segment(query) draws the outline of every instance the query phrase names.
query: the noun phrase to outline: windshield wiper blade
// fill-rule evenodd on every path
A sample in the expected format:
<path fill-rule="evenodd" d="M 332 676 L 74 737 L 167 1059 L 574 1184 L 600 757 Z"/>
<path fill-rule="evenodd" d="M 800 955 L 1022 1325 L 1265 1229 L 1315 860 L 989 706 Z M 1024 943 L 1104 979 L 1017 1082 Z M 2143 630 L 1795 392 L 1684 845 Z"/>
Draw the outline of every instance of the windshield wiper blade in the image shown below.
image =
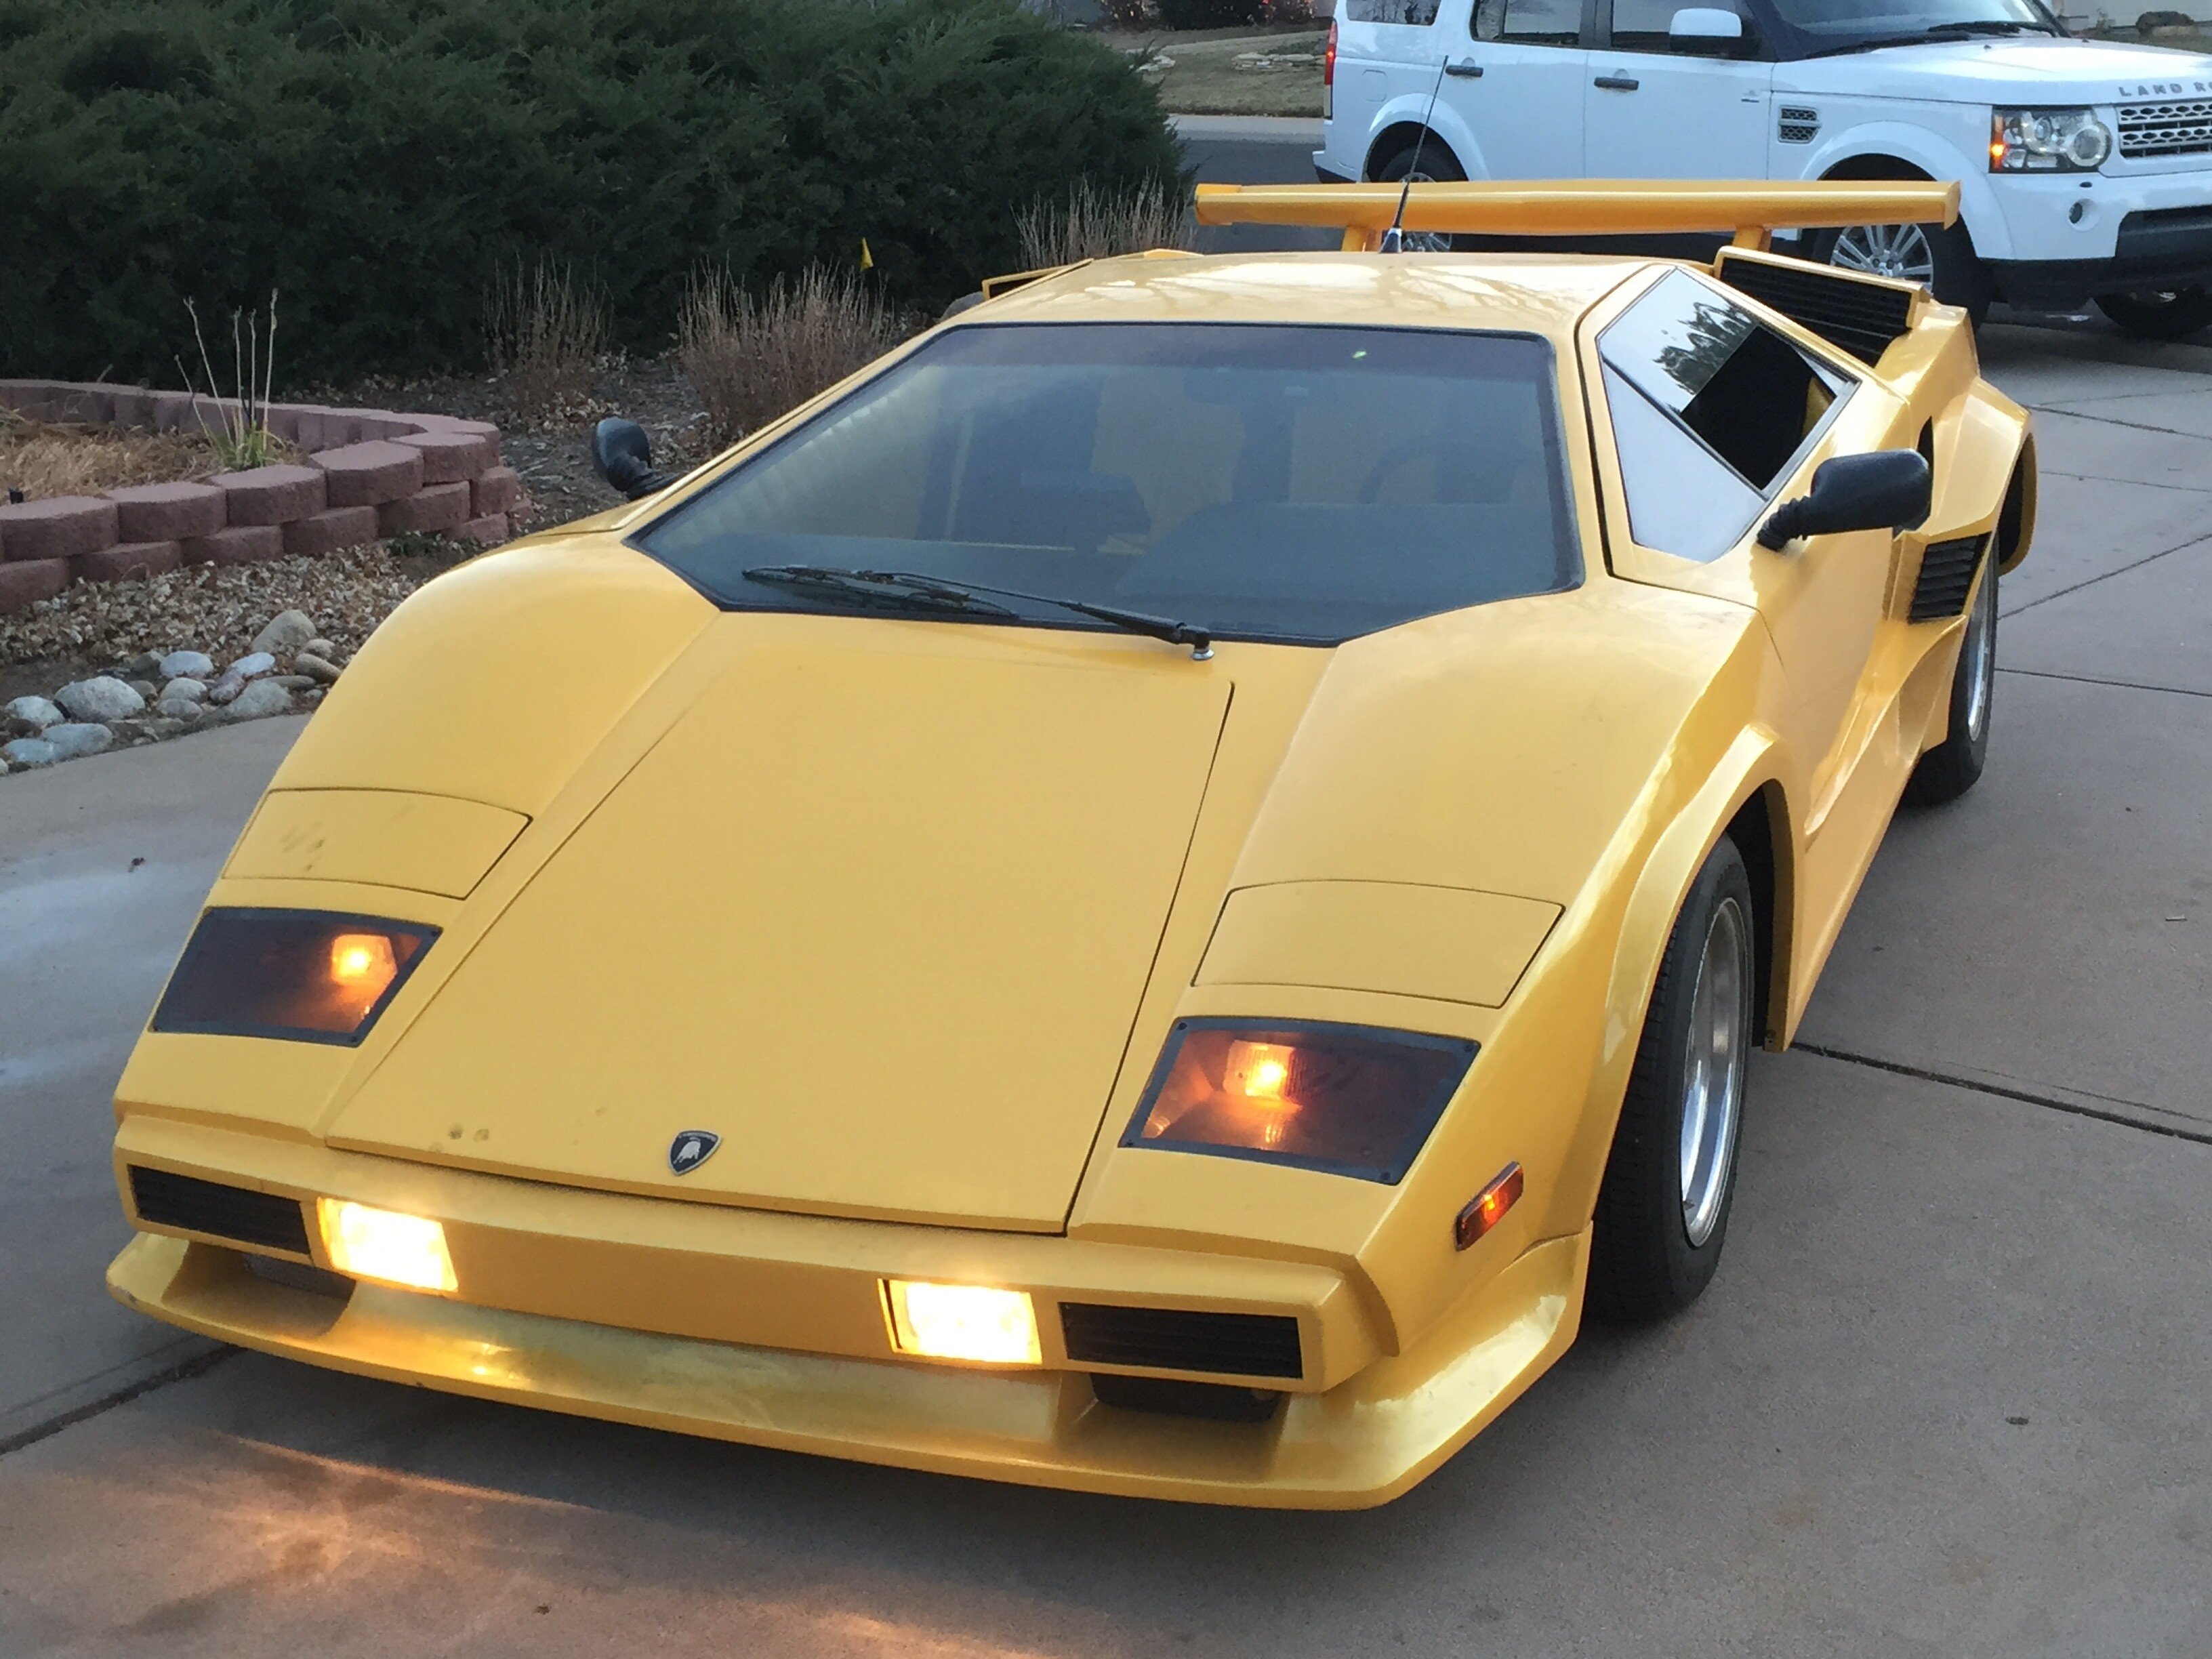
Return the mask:
<path fill-rule="evenodd" d="M 1990 20 L 1941 23 L 1917 33 L 1871 38 L 1825 48 L 1808 54 L 1812 58 L 1846 54 L 1928 44 L 1961 35 L 1989 33 L 2002 35 L 2049 33 L 2024 24 Z"/>
<path fill-rule="evenodd" d="M 2010 20 L 1961 20 L 1930 25 L 1925 32 L 1928 35 L 1946 35 L 2045 33 L 2044 29 Z"/>
<path fill-rule="evenodd" d="M 1079 599 L 971 582 L 954 586 L 906 572 L 864 572 L 860 574 L 905 584 L 918 590 L 972 597 L 977 592 L 1064 609 L 1098 619 L 1127 631 L 1154 637 L 1173 644 L 1190 647 L 1194 659 L 1205 660 L 1212 657 L 1211 631 L 1172 618 Z"/>
<path fill-rule="evenodd" d="M 741 573 L 744 580 L 808 592 L 829 593 L 876 604 L 914 609 L 932 609 L 1005 617 L 1017 616 L 1014 610 L 923 578 L 911 578 L 877 571 L 799 565 L 771 565 L 750 568 Z"/>

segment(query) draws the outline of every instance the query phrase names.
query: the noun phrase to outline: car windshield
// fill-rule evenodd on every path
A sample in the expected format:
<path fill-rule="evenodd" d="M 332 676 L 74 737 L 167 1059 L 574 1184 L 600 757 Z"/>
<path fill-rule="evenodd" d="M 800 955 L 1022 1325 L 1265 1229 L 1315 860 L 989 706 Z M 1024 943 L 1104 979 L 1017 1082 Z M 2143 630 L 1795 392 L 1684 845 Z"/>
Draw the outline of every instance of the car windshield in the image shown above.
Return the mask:
<path fill-rule="evenodd" d="M 1805 50 L 1814 52 L 1866 46 L 1909 43 L 1923 40 L 1976 39 L 2022 33 L 2059 35 L 2065 32 L 2039 0 L 1768 0 L 1784 22 L 1804 38 Z"/>
<path fill-rule="evenodd" d="M 1223 637 L 1329 644 L 1431 613 L 1571 586 L 1580 576 L 1548 342 L 1520 335 L 1323 326 L 1129 324 L 977 325 L 951 329 L 761 452 L 634 539 L 726 609 L 856 611 L 900 599 L 859 584 L 791 580 L 794 571 L 888 571 L 988 592 L 1000 611 L 908 604 L 902 616 L 1091 629 L 1108 623 L 1001 590 L 1167 617 Z"/>

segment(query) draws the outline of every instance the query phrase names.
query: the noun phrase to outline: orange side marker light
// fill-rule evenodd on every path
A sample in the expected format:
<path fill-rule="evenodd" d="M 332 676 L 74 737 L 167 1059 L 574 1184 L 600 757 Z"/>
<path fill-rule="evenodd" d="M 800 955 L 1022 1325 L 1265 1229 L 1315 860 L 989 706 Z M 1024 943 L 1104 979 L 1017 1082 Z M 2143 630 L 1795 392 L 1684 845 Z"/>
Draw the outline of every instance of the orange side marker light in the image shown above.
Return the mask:
<path fill-rule="evenodd" d="M 1455 1247 L 1462 1251 L 1471 1247 L 1496 1224 L 1522 1196 L 1524 1186 L 1523 1170 L 1517 1162 L 1510 1164 L 1457 1214 L 1454 1226 Z"/>

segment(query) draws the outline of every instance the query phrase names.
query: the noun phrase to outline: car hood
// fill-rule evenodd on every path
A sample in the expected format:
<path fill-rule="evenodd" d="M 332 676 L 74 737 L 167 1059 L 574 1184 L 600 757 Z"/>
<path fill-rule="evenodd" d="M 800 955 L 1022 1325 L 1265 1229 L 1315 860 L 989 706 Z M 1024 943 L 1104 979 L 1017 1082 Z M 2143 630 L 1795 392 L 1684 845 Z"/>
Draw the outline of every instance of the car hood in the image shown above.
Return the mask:
<path fill-rule="evenodd" d="M 2212 89 L 2212 57 L 2165 49 L 2107 42 L 2023 37 L 2005 40 L 1946 41 L 1808 59 L 1778 65 L 1774 85 L 1778 93 L 1849 94 L 1997 105 L 2002 103 L 2107 105 L 2148 97 L 2197 95 Z"/>

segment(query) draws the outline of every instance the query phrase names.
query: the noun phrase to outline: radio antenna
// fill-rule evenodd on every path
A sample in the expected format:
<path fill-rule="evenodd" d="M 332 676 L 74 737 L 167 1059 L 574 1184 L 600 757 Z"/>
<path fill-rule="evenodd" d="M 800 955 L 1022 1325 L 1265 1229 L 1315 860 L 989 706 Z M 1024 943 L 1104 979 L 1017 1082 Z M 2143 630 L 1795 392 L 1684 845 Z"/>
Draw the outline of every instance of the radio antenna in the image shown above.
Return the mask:
<path fill-rule="evenodd" d="M 1426 136 L 1449 64 L 1448 51 L 1442 62 L 1408 169 L 1393 222 L 1381 240 L 1380 252 L 1395 254 L 1402 251 L 1403 239 L 1402 224 Z"/>

